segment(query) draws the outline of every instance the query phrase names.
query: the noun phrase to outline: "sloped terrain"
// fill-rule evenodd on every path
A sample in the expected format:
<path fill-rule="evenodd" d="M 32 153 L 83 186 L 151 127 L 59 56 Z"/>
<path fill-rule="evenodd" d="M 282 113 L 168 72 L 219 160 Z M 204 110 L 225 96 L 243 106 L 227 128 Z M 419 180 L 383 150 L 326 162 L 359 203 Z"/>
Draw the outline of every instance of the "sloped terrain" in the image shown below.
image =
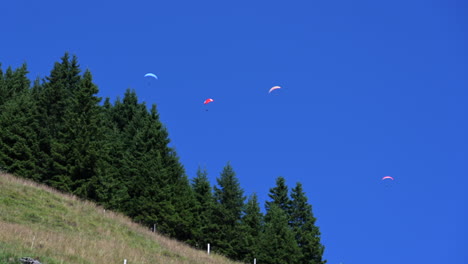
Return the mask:
<path fill-rule="evenodd" d="M 22 257 L 30 257 L 40 260 L 43 264 L 74 263 L 86 264 L 97 263 L 123 263 L 126 258 L 128 264 L 161 263 L 215 263 L 220 264 L 237 263 L 218 255 L 209 255 L 204 251 L 196 250 L 184 244 L 150 231 L 134 223 L 128 218 L 120 214 L 105 210 L 88 201 L 83 201 L 75 197 L 61 193 L 50 188 L 0 172 L 0 264 L 7 263 L 19 263 L 18 259 Z"/>

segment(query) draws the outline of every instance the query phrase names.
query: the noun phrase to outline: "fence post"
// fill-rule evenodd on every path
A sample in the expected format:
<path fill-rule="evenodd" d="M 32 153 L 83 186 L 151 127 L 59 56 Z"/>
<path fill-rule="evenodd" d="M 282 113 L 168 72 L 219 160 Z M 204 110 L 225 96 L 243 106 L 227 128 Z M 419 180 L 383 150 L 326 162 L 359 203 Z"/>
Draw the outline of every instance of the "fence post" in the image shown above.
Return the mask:
<path fill-rule="evenodd" d="M 207 246 L 207 252 L 209 256 L 210 253 L 210 243 L 208 243 Z"/>
<path fill-rule="evenodd" d="M 254 264 L 256 264 L 256 258 L 254 258 Z"/>
<path fill-rule="evenodd" d="M 153 227 L 153 232 L 157 231 L 156 230 L 156 224 L 154 224 Z"/>
<path fill-rule="evenodd" d="M 127 259 L 124 259 L 124 264 L 127 264 Z"/>

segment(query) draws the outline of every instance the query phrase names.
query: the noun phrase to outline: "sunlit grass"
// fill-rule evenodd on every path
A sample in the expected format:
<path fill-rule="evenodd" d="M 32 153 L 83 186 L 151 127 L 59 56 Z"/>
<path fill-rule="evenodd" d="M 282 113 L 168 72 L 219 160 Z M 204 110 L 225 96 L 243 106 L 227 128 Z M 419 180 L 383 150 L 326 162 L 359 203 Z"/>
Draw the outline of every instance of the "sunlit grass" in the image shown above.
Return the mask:
<path fill-rule="evenodd" d="M 123 215 L 104 210 L 91 202 L 83 201 L 73 196 L 63 194 L 50 188 L 0 172 L 0 264 L 7 263 L 19 263 L 18 259 L 22 257 L 32 257 L 40 260 L 43 264 L 66 263 L 122 263 L 126 258 L 128 264 L 137 263 L 236 263 L 217 255 L 207 255 L 205 251 L 196 250 L 182 243 L 152 232 L 134 223 L 128 218 Z"/>

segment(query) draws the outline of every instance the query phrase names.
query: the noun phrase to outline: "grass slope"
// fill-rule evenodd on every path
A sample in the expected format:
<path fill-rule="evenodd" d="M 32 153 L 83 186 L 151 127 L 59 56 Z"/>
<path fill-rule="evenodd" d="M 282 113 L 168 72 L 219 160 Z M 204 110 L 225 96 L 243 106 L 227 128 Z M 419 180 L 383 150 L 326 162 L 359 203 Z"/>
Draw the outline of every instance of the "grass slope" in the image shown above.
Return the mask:
<path fill-rule="evenodd" d="M 196 250 L 184 244 L 150 231 L 134 223 L 128 218 L 120 214 L 104 210 L 91 202 L 83 201 L 70 195 L 66 195 L 44 186 L 0 172 L 0 264 L 11 263 L 19 263 L 18 259 L 22 257 L 32 257 L 39 260 L 44 264 L 73 263 L 87 264 L 91 263 L 122 263 L 126 258 L 128 264 L 139 263 L 203 263 L 232 264 L 237 263 L 217 255 L 207 255 L 205 251 Z"/>

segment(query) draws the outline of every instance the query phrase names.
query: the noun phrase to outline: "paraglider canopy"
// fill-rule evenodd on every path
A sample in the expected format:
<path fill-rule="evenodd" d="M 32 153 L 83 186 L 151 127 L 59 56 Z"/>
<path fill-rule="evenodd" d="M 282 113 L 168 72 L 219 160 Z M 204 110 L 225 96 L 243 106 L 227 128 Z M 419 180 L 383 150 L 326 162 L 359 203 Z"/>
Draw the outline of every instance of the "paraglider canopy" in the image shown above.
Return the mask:
<path fill-rule="evenodd" d="M 274 87 L 270 88 L 269 93 L 271 93 L 273 91 L 282 88 L 279 86 L 272 86 Z"/>
<path fill-rule="evenodd" d="M 204 103 L 205 105 L 214 101 L 213 99 L 209 98 L 205 100 Z"/>
<path fill-rule="evenodd" d="M 151 73 L 148 73 L 143 76 L 145 77 L 152 77 L 156 79 L 158 79 L 158 78 L 155 74 Z"/>
<path fill-rule="evenodd" d="M 383 180 L 388 179 L 394 180 L 394 178 L 390 176 L 385 176 L 381 179 Z"/>

